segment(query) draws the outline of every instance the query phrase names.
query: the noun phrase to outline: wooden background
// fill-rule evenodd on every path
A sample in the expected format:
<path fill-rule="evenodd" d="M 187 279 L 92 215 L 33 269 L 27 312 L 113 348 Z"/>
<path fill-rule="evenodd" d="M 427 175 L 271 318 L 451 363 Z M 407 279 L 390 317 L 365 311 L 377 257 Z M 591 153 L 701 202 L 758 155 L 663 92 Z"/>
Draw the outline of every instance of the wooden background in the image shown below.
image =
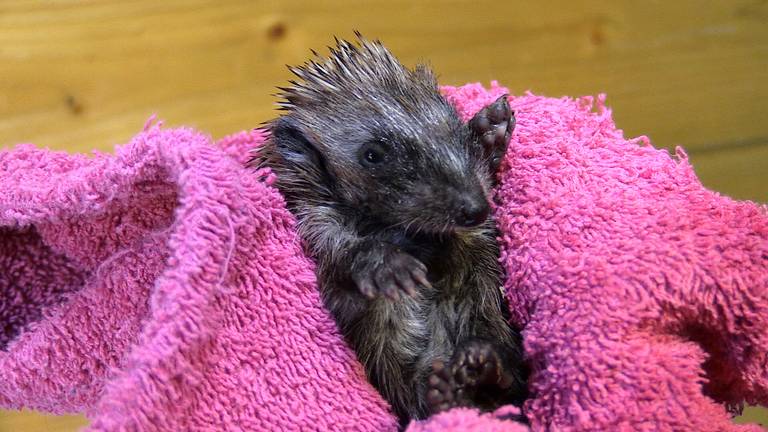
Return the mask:
<path fill-rule="evenodd" d="M 284 65 L 302 63 L 313 47 L 321 50 L 332 42 L 332 35 L 351 37 L 353 28 L 383 41 L 407 64 L 428 60 L 446 84 L 497 80 L 516 94 L 529 90 L 551 96 L 606 93 L 617 123 L 629 136 L 648 135 L 656 146 L 670 148 L 681 144 L 688 152 L 705 185 L 736 198 L 768 202 L 768 2 L 764 0 L 678 1 L 531 1 L 411 2 L 396 0 L 357 2 L 334 0 L 304 2 L 282 1 L 124 0 L 114 1 L 44 1 L 0 0 L 0 147 L 23 141 L 70 151 L 109 150 L 140 130 L 148 116 L 155 112 L 170 125 L 193 125 L 217 137 L 254 126 L 274 116 L 272 92 L 290 77 Z M 0 431 L 70 431 L 85 423 L 81 417 L 53 417 L 21 413 L 0 413 Z"/>

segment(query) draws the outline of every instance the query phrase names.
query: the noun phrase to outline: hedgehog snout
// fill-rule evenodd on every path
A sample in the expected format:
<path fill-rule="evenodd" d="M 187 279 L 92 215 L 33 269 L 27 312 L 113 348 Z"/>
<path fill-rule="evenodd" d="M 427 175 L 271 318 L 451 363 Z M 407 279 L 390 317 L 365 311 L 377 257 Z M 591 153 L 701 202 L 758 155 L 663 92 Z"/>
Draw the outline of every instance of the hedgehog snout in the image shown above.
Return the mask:
<path fill-rule="evenodd" d="M 458 210 L 455 217 L 455 222 L 458 226 L 467 228 L 477 226 L 486 221 L 490 213 L 490 206 L 484 195 L 466 194 L 461 196 L 458 205 Z"/>

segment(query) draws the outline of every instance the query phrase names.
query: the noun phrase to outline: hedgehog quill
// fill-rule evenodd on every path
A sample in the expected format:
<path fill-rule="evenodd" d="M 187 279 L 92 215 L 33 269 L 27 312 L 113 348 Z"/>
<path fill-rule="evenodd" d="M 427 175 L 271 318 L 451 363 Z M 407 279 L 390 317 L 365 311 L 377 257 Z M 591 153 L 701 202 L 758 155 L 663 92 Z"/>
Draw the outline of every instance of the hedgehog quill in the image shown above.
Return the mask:
<path fill-rule="evenodd" d="M 509 325 L 507 306 L 500 290 L 502 273 L 494 223 L 490 215 L 489 197 L 515 122 L 505 95 L 486 107 L 466 124 L 439 92 L 435 76 L 427 66 L 406 69 L 379 41 L 368 41 L 359 35 L 356 43 L 340 40 L 327 58 L 318 55 L 302 66 L 290 69 L 299 78 L 281 90 L 283 115 L 269 123 L 270 137 L 250 163 L 270 167 L 277 177 L 276 184 L 298 221 L 298 229 L 309 254 L 316 260 L 318 281 L 323 301 L 365 368 L 369 380 L 391 405 L 403 424 L 459 405 L 491 410 L 505 403 L 521 404 L 527 395 L 520 333 Z"/>

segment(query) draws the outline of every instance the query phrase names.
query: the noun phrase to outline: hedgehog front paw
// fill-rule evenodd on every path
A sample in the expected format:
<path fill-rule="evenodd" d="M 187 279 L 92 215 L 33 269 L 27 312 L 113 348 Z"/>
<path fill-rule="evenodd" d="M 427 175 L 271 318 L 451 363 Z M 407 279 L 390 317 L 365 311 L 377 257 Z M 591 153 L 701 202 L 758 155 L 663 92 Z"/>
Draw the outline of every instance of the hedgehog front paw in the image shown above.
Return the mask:
<path fill-rule="evenodd" d="M 486 106 L 477 113 L 469 122 L 470 129 L 474 132 L 483 148 L 483 153 L 488 160 L 491 166 L 492 172 L 496 171 L 500 165 L 502 159 L 506 152 L 510 138 L 515 126 L 515 120 L 514 113 L 510 107 L 507 99 L 508 95 L 503 95 L 491 104 Z"/>
<path fill-rule="evenodd" d="M 399 299 L 400 293 L 404 292 L 409 295 L 415 295 L 418 286 L 430 287 L 427 277 L 427 268 L 423 263 L 411 255 L 393 246 L 385 246 L 367 252 L 358 257 L 356 264 L 353 268 L 353 279 L 361 293 L 368 298 L 374 298 L 379 295 L 383 295 L 394 300 Z"/>

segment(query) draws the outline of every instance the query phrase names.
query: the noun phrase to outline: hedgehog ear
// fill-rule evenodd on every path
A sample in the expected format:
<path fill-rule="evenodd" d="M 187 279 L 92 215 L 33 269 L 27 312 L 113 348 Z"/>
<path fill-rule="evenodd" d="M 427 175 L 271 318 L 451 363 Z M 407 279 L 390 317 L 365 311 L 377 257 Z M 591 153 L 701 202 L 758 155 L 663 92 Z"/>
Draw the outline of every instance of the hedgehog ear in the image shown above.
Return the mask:
<path fill-rule="evenodd" d="M 281 117 L 272 123 L 270 127 L 271 135 L 277 151 L 282 157 L 286 161 L 294 165 L 302 166 L 306 168 L 313 168 L 321 172 L 323 171 L 323 162 L 322 157 L 317 149 L 316 139 L 303 131 L 298 122 L 288 117 Z"/>

